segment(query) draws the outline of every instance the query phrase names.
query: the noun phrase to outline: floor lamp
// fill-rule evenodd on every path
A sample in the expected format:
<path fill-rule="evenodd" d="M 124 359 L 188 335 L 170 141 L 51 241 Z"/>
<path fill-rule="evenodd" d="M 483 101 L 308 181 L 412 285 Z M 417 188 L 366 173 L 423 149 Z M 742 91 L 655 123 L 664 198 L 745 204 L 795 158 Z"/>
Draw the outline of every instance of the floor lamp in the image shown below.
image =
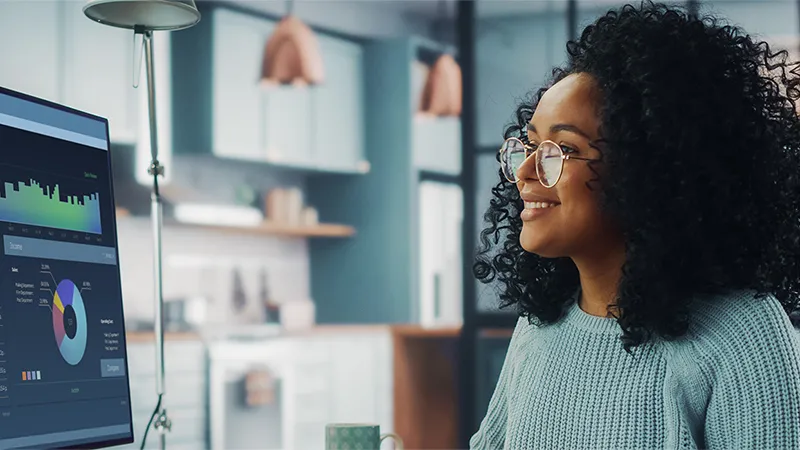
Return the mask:
<path fill-rule="evenodd" d="M 160 449 L 166 449 L 166 435 L 171 427 L 164 400 L 165 390 L 164 340 L 163 333 L 162 252 L 161 238 L 162 218 L 162 203 L 158 184 L 159 176 L 163 175 L 164 169 L 158 158 L 158 151 L 154 65 L 152 40 L 154 31 L 172 31 L 188 28 L 199 22 L 200 14 L 193 0 L 89 0 L 83 8 L 84 14 L 90 19 L 105 25 L 132 30 L 135 38 L 141 36 L 145 56 L 150 134 L 151 162 L 147 172 L 152 176 L 151 214 L 154 237 L 155 334 L 156 352 L 156 383 L 157 403 L 140 445 L 143 449 L 151 423 L 159 433 Z M 134 68 L 137 80 L 140 66 Z M 141 49 L 134 50 L 141 56 Z"/>

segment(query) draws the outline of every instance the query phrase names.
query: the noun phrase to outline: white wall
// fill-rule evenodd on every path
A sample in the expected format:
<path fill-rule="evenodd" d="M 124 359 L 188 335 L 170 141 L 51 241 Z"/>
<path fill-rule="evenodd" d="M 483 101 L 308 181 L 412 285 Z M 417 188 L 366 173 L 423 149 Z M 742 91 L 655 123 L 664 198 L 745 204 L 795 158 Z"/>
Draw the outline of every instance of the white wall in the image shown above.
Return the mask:
<path fill-rule="evenodd" d="M 289 301 L 309 298 L 309 270 L 307 246 L 305 240 L 240 235 L 210 231 L 198 228 L 167 226 L 163 232 L 164 290 L 165 300 L 190 297 L 205 297 L 209 303 L 209 318 L 212 322 L 248 322 L 260 319 L 259 294 L 259 273 L 263 268 L 267 275 L 269 291 L 276 301 Z M 118 222 L 119 247 L 122 275 L 123 299 L 126 321 L 141 320 L 148 321 L 153 319 L 153 244 L 149 218 L 121 218 Z M 237 267 L 240 271 L 247 301 L 247 309 L 238 315 L 232 315 L 233 271 Z"/>

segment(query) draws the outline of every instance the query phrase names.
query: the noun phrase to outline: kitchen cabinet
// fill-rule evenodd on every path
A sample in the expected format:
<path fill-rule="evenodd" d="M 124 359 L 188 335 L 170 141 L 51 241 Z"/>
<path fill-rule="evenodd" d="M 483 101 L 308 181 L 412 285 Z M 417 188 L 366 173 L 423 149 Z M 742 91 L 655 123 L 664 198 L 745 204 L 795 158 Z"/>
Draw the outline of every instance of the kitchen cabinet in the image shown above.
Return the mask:
<path fill-rule="evenodd" d="M 264 105 L 263 124 L 266 155 L 266 161 L 281 164 L 297 166 L 314 167 L 317 163 L 312 155 L 314 142 L 312 131 L 312 106 L 311 101 L 315 87 L 284 85 L 263 88 L 261 98 Z"/>
<path fill-rule="evenodd" d="M 287 336 L 259 342 L 212 342 L 210 349 L 211 449 L 249 447 L 295 449 L 324 448 L 324 431 L 326 423 L 339 422 L 379 423 L 383 431 L 392 431 L 392 369 L 390 356 L 392 351 L 390 334 L 387 328 L 327 333 L 314 332 L 300 336 Z M 252 370 L 267 370 L 274 375 L 276 392 L 272 403 L 254 407 L 245 406 L 237 398 L 229 398 L 244 377 Z M 246 425 L 254 419 L 262 424 L 258 430 Z M 269 436 L 264 435 L 263 429 L 273 430 Z"/>
<path fill-rule="evenodd" d="M 111 142 L 131 143 L 136 141 L 137 97 L 132 85 L 133 57 L 132 32 L 101 25 L 88 19 L 82 12 L 83 3 L 63 0 L 39 1 L 0 1 L 0 31 L 4 44 L 2 54 L 6 63 L 0 66 L 0 85 L 52 101 L 109 119 Z"/>
<path fill-rule="evenodd" d="M 273 23 L 256 17 L 220 8 L 214 9 L 211 17 L 213 38 L 211 43 L 212 59 L 212 105 L 211 109 L 213 129 L 212 147 L 214 154 L 219 156 L 249 159 L 261 159 L 265 156 L 263 152 L 264 114 L 264 94 L 259 84 L 263 50 L 267 39 L 274 29 Z"/>
<path fill-rule="evenodd" d="M 304 404 L 303 409 L 294 409 L 294 414 L 287 418 L 295 425 L 291 449 L 324 448 L 324 431 L 326 423 L 370 423 L 379 424 L 382 432 L 393 431 L 391 378 L 392 374 L 391 361 L 381 357 L 392 354 L 391 339 L 387 330 L 344 332 L 297 338 L 291 341 L 296 354 L 301 355 L 316 346 L 317 355 L 301 357 L 295 361 L 289 385 L 298 405 Z"/>
<path fill-rule="evenodd" d="M 463 215 L 463 197 L 461 189 L 458 185 L 427 181 L 422 181 L 419 186 L 419 203 L 420 251 L 419 256 L 420 284 L 420 322 L 422 326 L 460 325 L 462 320 L 462 267 L 461 234 Z"/>
<path fill-rule="evenodd" d="M 82 11 L 83 2 L 63 1 L 63 63 L 61 70 L 64 86 L 62 102 L 71 107 L 108 118 L 111 141 L 129 143 L 136 142 L 137 90 L 133 86 L 134 55 L 133 32 L 103 25 L 89 20 Z M 146 89 L 144 67 L 141 70 L 142 85 L 140 89 Z"/>
<path fill-rule="evenodd" d="M 313 88 L 313 138 L 314 160 L 323 167 L 357 170 L 365 159 L 364 150 L 364 125 L 365 121 L 364 102 L 364 63 L 363 49 L 360 45 L 320 35 L 318 39 L 323 58 L 325 71 L 325 83 Z"/>
<path fill-rule="evenodd" d="M 172 340 L 168 337 L 165 343 L 166 403 L 173 426 L 167 437 L 168 446 L 200 449 L 207 448 L 206 437 L 207 406 L 205 401 L 207 389 L 206 374 L 206 354 L 204 345 L 199 339 L 181 340 Z M 157 400 L 155 387 L 156 383 L 155 344 L 151 339 L 132 339 L 129 335 L 127 348 L 135 442 L 121 448 L 136 449 L 140 448 L 141 440 Z M 158 433 L 151 428 L 146 448 L 151 449 L 158 448 Z"/>
<path fill-rule="evenodd" d="M 60 76 L 59 65 L 62 58 L 60 41 L 61 33 L 61 12 L 67 2 L 56 0 L 43 1 L 0 1 L 0 36 L 3 43 L 1 53 L 3 62 L 0 66 L 0 86 L 19 91 L 53 101 L 60 101 Z"/>
<path fill-rule="evenodd" d="M 440 117 L 422 113 L 421 109 L 424 90 L 432 66 L 415 58 L 411 63 L 411 87 L 413 119 L 412 130 L 413 136 L 412 147 L 414 166 L 419 170 L 448 175 L 459 175 L 461 170 L 461 122 L 460 117 Z M 420 50 L 433 51 L 425 41 L 419 40 Z"/>
<path fill-rule="evenodd" d="M 462 148 L 461 135 L 461 122 L 459 117 L 442 117 L 428 116 L 417 114 L 414 119 L 413 128 L 413 142 L 414 166 L 420 170 L 449 175 L 458 175 L 461 171 L 461 152 Z"/>
<path fill-rule="evenodd" d="M 323 55 L 326 78 L 324 84 L 313 86 L 279 85 L 265 85 L 260 82 L 264 48 L 276 25 L 274 21 L 221 7 L 211 9 L 212 87 L 212 152 L 217 156 L 259 161 L 315 171 L 356 172 L 363 170 L 364 137 L 363 52 L 360 45 L 321 34 L 316 35 Z"/>

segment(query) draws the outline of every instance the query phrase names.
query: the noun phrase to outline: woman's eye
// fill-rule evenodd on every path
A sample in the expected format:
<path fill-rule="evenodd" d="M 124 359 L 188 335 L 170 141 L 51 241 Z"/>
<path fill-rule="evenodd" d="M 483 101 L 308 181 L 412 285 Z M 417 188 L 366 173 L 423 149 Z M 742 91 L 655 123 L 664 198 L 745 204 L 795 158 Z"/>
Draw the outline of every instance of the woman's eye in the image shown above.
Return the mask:
<path fill-rule="evenodd" d="M 562 145 L 564 144 L 560 145 L 562 149 L 565 154 L 577 153 L 578 151 L 574 148 L 567 145 Z"/>

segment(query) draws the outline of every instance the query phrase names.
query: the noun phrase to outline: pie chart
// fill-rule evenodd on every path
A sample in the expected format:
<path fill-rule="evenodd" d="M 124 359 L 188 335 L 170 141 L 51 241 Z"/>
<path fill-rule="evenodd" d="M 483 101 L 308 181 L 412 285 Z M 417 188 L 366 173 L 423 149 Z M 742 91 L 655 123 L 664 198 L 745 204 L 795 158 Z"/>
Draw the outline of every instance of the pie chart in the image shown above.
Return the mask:
<path fill-rule="evenodd" d="M 57 345 L 64 360 L 69 364 L 74 366 L 80 363 L 84 355 L 87 341 L 87 323 L 85 307 L 79 290 L 71 280 L 65 279 L 58 284 L 53 301 L 52 315 L 54 332 Z"/>

